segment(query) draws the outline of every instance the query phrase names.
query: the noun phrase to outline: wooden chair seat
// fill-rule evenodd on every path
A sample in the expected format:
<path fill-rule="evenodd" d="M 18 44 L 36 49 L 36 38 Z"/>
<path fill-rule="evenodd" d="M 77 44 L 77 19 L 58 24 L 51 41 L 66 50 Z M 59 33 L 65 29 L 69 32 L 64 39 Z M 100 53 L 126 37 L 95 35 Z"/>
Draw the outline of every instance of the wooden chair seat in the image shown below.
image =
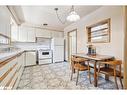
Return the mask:
<path fill-rule="evenodd" d="M 71 78 L 72 81 L 73 73 L 75 73 L 75 70 L 77 70 L 77 75 L 76 84 L 77 86 L 79 74 L 79 71 L 84 71 L 88 70 L 89 76 L 89 80 L 91 84 L 90 71 L 89 63 L 87 59 L 73 56 L 71 58 L 71 65 L 72 69 Z M 85 65 L 85 63 L 86 62 L 89 64 Z"/>
<path fill-rule="evenodd" d="M 114 76 L 114 69 L 112 68 L 102 67 L 101 69 L 100 67 L 100 72 L 107 75 Z M 120 73 L 120 71 L 116 70 L 116 76 L 119 77 Z"/>
<path fill-rule="evenodd" d="M 72 58 L 72 61 L 79 63 L 77 62 L 84 62 L 88 60 L 84 58 Z"/>
<path fill-rule="evenodd" d="M 79 64 L 75 64 L 74 67 L 75 70 L 83 71 L 88 70 L 88 66 L 83 65 Z"/>
<path fill-rule="evenodd" d="M 121 77 L 122 79 L 121 74 L 121 67 L 122 61 L 120 60 L 114 60 L 110 61 L 111 60 L 107 61 L 104 61 L 99 63 L 98 70 L 98 75 L 99 77 L 99 73 L 105 74 L 110 76 L 114 76 L 115 83 L 116 85 L 117 90 L 118 89 L 117 78 L 118 77 L 119 77 L 122 88 L 123 88 L 122 80 Z M 107 67 L 101 67 L 99 66 L 103 64 L 104 65 L 105 64 L 110 66 Z M 119 66 L 119 70 L 115 69 L 118 67 L 116 66 Z"/>
<path fill-rule="evenodd" d="M 100 63 L 111 65 L 121 65 L 122 63 L 122 61 L 120 60 L 115 60 L 111 61 L 103 61 Z"/>

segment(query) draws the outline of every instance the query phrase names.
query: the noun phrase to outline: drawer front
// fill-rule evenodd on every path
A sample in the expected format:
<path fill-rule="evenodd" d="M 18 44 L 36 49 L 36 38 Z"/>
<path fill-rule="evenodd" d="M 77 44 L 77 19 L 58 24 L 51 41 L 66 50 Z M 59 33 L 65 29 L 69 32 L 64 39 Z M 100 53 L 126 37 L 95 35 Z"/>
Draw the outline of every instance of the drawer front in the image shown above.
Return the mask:
<path fill-rule="evenodd" d="M 14 84 L 13 89 L 16 89 L 18 85 L 22 74 L 24 69 L 24 67 L 21 67 L 21 68 L 18 73 L 18 77 L 15 83 Z"/>
<path fill-rule="evenodd" d="M 25 58 L 24 53 L 19 56 L 12 57 L 11 59 L 8 59 L 8 61 L 3 62 L 0 68 L 0 89 L 16 89 L 19 82 L 24 69 L 24 64 Z"/>
<path fill-rule="evenodd" d="M 9 62 L 0 68 L 0 78 L 11 68 L 15 65 L 14 64 L 18 63 L 17 62 L 17 58 L 14 59 L 10 62 Z"/>
<path fill-rule="evenodd" d="M 19 81 L 22 73 L 22 71 L 21 73 L 22 69 L 22 66 L 19 67 L 18 65 L 16 72 L 16 73 L 11 82 L 9 86 L 10 87 L 12 87 L 12 89 L 15 89 L 17 86 L 18 79 Z"/>
<path fill-rule="evenodd" d="M 19 65 L 15 64 L 17 65 L 13 65 L 16 66 L 11 70 L 13 71 L 10 71 L 8 75 L 1 81 L 0 86 L 1 87 L 4 89 L 6 89 L 7 86 L 8 88 L 10 84 L 13 79 L 16 75 L 17 71 L 17 66 Z M 10 89 L 11 89 L 11 88 L 10 87 Z"/>
<path fill-rule="evenodd" d="M 52 59 L 46 59 L 42 60 L 39 60 L 39 64 L 43 64 L 52 63 Z"/>

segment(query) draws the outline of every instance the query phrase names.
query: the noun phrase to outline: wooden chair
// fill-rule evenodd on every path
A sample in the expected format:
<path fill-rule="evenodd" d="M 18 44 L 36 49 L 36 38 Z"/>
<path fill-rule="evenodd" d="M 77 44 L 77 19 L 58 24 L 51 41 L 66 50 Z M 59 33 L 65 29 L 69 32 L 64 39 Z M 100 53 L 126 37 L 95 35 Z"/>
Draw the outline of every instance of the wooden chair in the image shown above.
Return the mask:
<path fill-rule="evenodd" d="M 88 70 L 89 76 L 89 80 L 91 84 L 90 71 L 90 69 L 88 60 L 84 58 L 80 58 L 72 56 L 71 59 L 71 65 L 72 69 L 71 78 L 72 81 L 73 73 L 75 73 L 75 70 L 77 70 L 77 75 L 76 84 L 77 86 L 79 75 L 79 71 L 84 71 Z M 85 63 L 87 60 L 88 65 L 85 65 Z"/>
<path fill-rule="evenodd" d="M 115 84 L 117 89 L 119 89 L 118 86 L 117 81 L 117 77 L 119 77 L 122 88 L 123 90 L 123 86 L 121 76 L 121 67 L 122 61 L 120 60 L 114 60 L 112 61 L 108 61 L 100 62 L 98 68 L 98 75 L 97 73 L 98 77 L 100 72 L 101 73 L 109 76 L 114 76 Z M 109 66 L 108 67 L 104 67 L 106 66 L 100 68 L 100 65 L 104 64 L 103 65 L 105 64 Z M 119 66 L 119 70 L 116 70 L 117 66 Z M 98 79 L 97 78 L 97 80 L 98 80 Z"/>

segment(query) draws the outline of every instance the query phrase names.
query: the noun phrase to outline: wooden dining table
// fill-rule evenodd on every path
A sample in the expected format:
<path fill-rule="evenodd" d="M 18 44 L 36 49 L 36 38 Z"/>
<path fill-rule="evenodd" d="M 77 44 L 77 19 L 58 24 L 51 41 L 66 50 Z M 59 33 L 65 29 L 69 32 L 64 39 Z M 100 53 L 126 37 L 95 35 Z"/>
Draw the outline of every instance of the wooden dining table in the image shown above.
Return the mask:
<path fill-rule="evenodd" d="M 93 65 L 94 63 L 94 86 L 97 87 L 97 63 L 101 61 L 113 59 L 114 57 L 115 56 L 103 55 L 98 54 L 94 55 L 90 55 L 82 53 L 75 53 L 77 54 L 72 54 L 72 56 L 85 58 L 89 60 L 93 60 L 94 61 Z"/>

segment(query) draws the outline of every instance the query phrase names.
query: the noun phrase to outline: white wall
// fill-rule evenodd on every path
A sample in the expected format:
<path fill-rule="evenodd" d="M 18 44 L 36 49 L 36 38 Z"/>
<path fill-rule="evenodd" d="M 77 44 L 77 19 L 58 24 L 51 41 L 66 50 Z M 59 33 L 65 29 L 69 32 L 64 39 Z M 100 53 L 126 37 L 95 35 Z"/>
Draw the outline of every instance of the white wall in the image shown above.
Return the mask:
<path fill-rule="evenodd" d="M 87 42 L 87 37 L 86 26 L 88 26 L 102 20 L 109 18 L 111 18 L 111 42 L 109 43 L 97 43 L 92 45 L 95 45 L 97 49 L 97 53 L 102 54 L 115 56 L 115 57 L 123 60 L 123 53 L 124 39 L 123 22 L 123 7 L 121 6 L 105 6 L 103 7 L 102 7 L 91 13 L 84 17 L 79 21 L 68 26 L 64 29 L 64 34 L 66 41 L 67 42 L 68 42 L 67 39 L 67 32 L 68 32 L 74 29 L 77 29 L 77 51 L 78 53 L 83 52 L 87 52 L 87 46 L 86 48 Z M 66 59 L 68 58 L 67 53 L 68 48 L 67 44 L 69 43 L 66 43 Z"/>

